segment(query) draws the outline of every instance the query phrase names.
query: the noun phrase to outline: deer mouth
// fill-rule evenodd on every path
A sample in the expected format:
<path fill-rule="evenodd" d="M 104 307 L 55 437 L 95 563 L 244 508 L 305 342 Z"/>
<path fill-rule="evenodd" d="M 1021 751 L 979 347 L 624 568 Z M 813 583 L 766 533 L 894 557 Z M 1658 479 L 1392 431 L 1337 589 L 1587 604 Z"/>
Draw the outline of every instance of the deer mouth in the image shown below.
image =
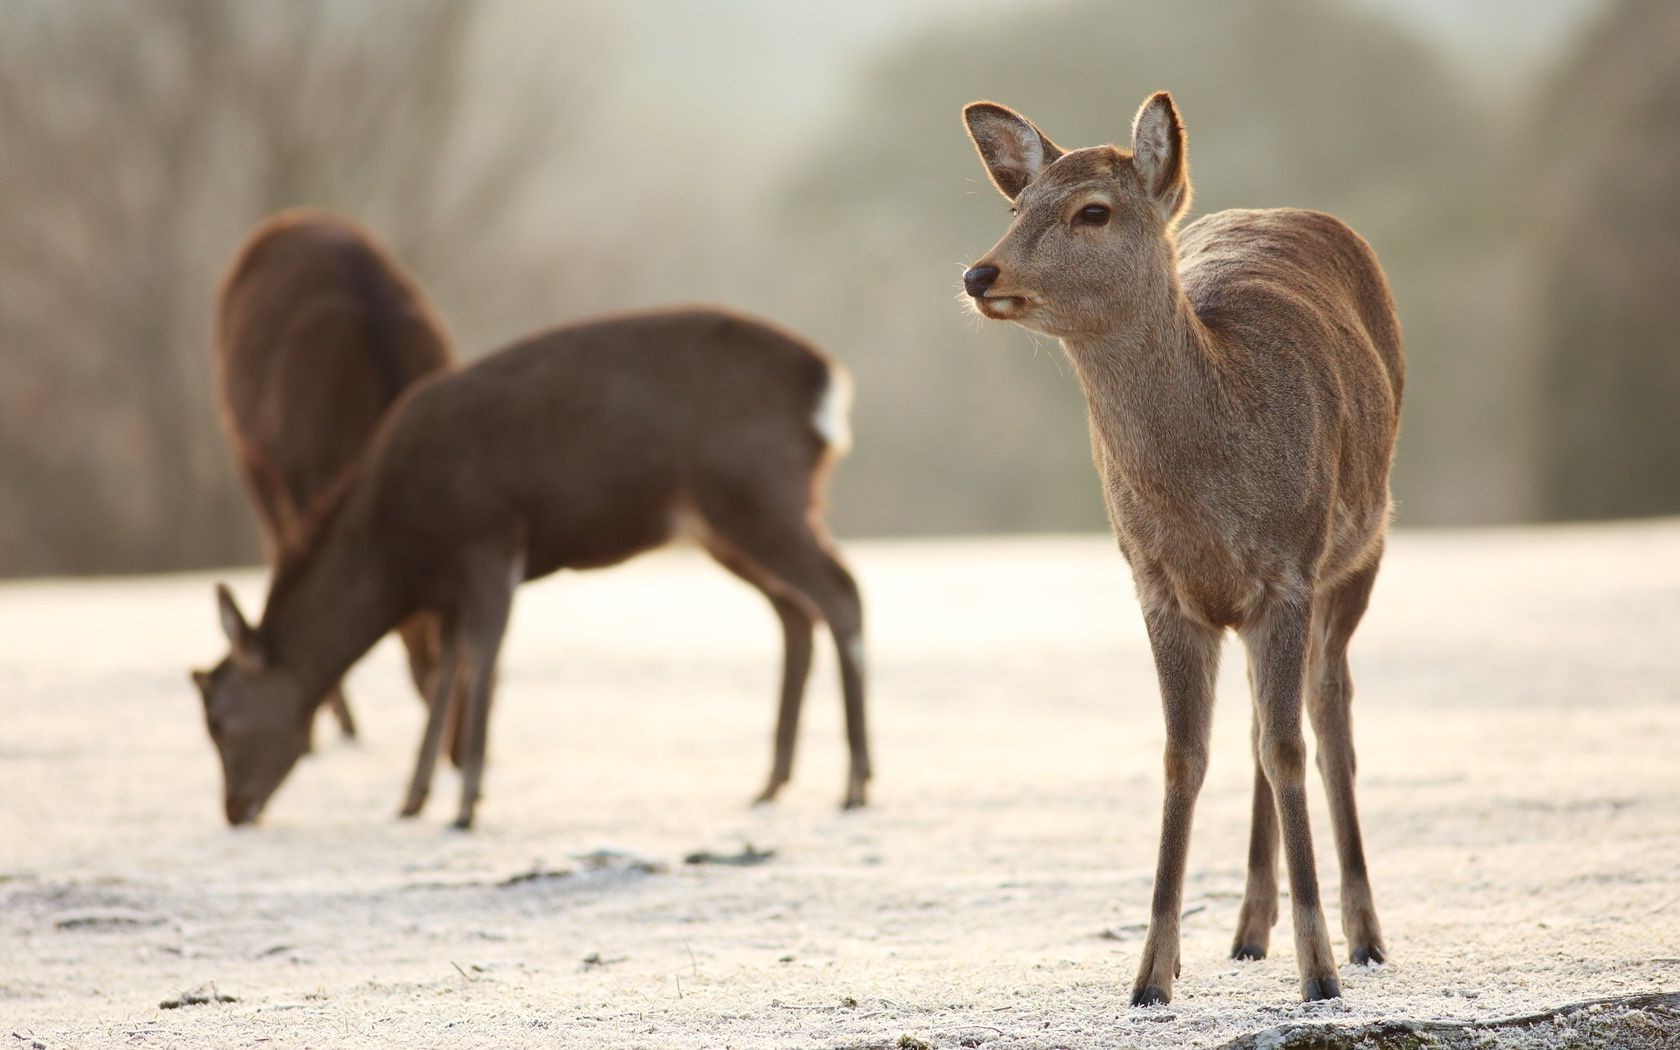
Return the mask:
<path fill-rule="evenodd" d="M 266 800 L 259 799 L 239 800 L 229 799 L 225 806 L 228 823 L 232 826 L 243 826 L 253 824 L 261 814 Z"/>
<path fill-rule="evenodd" d="M 1033 302 L 1030 297 L 1023 295 L 988 294 L 973 298 L 974 307 L 987 318 L 999 320 L 1013 320 L 1027 312 Z"/>

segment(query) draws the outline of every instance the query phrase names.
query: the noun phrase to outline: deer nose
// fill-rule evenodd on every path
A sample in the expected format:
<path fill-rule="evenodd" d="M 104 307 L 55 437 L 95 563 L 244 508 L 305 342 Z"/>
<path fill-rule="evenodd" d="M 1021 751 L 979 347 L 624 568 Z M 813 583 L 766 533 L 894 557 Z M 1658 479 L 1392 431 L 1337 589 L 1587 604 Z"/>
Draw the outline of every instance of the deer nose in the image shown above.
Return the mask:
<path fill-rule="evenodd" d="M 972 297 L 981 298 L 996 280 L 1000 272 L 998 267 L 989 265 L 981 265 L 967 269 L 963 275 L 964 285 L 967 292 Z"/>

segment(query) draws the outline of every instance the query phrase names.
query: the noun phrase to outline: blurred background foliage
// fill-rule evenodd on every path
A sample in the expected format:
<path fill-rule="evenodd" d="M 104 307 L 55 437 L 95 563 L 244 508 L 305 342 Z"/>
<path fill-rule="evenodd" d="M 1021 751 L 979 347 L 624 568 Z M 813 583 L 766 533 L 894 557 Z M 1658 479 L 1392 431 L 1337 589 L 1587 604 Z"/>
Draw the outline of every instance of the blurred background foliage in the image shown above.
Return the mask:
<path fill-rule="evenodd" d="M 1053 342 L 974 319 L 958 301 L 960 270 L 1003 233 L 1006 206 L 986 182 L 957 120 L 962 103 L 987 96 L 1027 112 L 1065 147 L 1125 140 L 1132 111 L 1150 90 L 1173 89 L 1187 123 L 1197 215 L 1229 206 L 1306 206 L 1337 212 L 1373 242 L 1390 273 L 1405 326 L 1411 371 L 1396 485 L 1402 525 L 1450 525 L 1680 512 L 1680 344 L 1663 314 L 1680 268 L 1680 8 L 1660 0 L 1280 0 L 1258 5 L 1199 0 L 862 0 L 846 5 L 503 0 L 141 0 L 119 4 L 16 0 L 0 6 L 0 527 L 0 574 L 147 571 L 255 560 L 258 542 L 211 399 L 209 321 L 219 273 L 245 230 L 272 210 L 308 202 L 361 218 L 435 296 L 466 358 L 542 326 L 630 306 L 712 299 L 767 315 L 807 334 L 850 365 L 858 382 L 857 449 L 837 477 L 832 517 L 842 535 L 1102 529 L 1080 393 Z"/>

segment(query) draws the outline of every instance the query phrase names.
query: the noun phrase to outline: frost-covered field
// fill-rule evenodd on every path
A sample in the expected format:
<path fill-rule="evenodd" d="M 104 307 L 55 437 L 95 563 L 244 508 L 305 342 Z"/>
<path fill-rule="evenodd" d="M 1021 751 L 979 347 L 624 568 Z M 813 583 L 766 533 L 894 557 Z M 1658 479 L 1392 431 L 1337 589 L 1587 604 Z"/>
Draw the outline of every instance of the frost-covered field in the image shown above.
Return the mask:
<path fill-rule="evenodd" d="M 870 810 L 840 814 L 844 764 L 832 659 L 816 668 L 795 780 L 776 807 L 747 808 L 767 769 L 779 632 L 759 597 L 692 552 L 663 553 L 613 571 L 555 578 L 522 591 L 504 663 L 479 831 L 451 833 L 455 780 L 444 776 L 420 822 L 394 820 L 422 713 L 387 642 L 349 680 L 364 740 L 347 745 L 322 721 L 317 744 L 254 830 L 229 831 L 218 813 L 219 774 L 185 670 L 220 655 L 208 576 L 0 585 L 0 1046 L 900 1046 L 1213 1046 L 1283 1024 L 1510 1018 L 1586 999 L 1680 990 L 1680 522 L 1575 529 L 1397 535 L 1354 654 L 1365 835 L 1392 962 L 1379 970 L 1344 966 L 1342 1002 L 1299 1005 L 1286 907 L 1266 962 L 1227 960 L 1242 884 L 1249 802 L 1248 713 L 1238 647 L 1228 647 L 1211 773 L 1199 808 L 1190 863 L 1182 974 L 1168 1008 L 1126 1007 L 1147 909 L 1157 830 L 1162 730 L 1154 679 L 1126 567 L 1106 537 L 853 545 L 850 552 L 869 601 L 877 778 Z M 1613 1007 L 1497 1034 L 1514 1045 L 1676 1045 L 1675 1013 Z M 1338 882 L 1327 816 L 1315 794 L 1315 836 L 1333 931 Z M 746 842 L 775 855 L 755 866 L 685 865 L 694 850 L 736 853 Z M 159 1002 L 211 987 L 236 1001 L 162 1009 Z M 234 575 L 246 607 L 260 606 L 261 575 Z"/>

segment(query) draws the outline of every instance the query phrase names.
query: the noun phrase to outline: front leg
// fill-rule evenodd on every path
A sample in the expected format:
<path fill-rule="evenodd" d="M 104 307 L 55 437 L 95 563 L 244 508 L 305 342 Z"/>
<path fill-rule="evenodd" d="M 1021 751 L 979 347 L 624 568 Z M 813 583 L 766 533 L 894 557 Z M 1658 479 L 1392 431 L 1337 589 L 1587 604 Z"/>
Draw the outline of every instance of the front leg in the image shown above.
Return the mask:
<path fill-rule="evenodd" d="M 1188 619 L 1162 601 L 1146 612 L 1146 622 L 1159 681 L 1166 724 L 1165 795 L 1161 837 L 1149 928 L 1132 997 L 1133 1006 L 1169 1002 L 1179 963 L 1183 883 L 1194 805 L 1205 775 L 1220 637 L 1218 631 Z"/>
<path fill-rule="evenodd" d="M 1305 793 L 1305 746 L 1302 728 L 1302 693 L 1311 618 L 1310 603 L 1306 599 L 1273 597 L 1241 631 L 1254 670 L 1260 727 L 1259 753 L 1264 772 L 1273 790 L 1290 883 L 1296 952 L 1304 1001 L 1339 997 L 1340 991 L 1320 899 Z"/>
<path fill-rule="evenodd" d="M 449 708 L 459 702 L 455 697 L 460 665 L 460 646 L 451 622 L 440 629 L 441 650 L 431 682 L 426 723 L 412 778 L 404 804 L 399 814 L 403 817 L 413 817 L 419 814 L 427 799 Z"/>
<path fill-rule="evenodd" d="M 509 541 L 506 545 L 490 544 L 473 552 L 464 561 L 466 565 L 460 627 L 465 683 L 459 694 L 462 707 L 457 717 L 455 730 L 463 755 L 460 807 L 453 826 L 461 831 L 471 829 L 480 795 L 485 765 L 489 717 L 495 682 L 495 670 L 509 618 L 515 588 L 524 578 L 523 541 Z"/>

